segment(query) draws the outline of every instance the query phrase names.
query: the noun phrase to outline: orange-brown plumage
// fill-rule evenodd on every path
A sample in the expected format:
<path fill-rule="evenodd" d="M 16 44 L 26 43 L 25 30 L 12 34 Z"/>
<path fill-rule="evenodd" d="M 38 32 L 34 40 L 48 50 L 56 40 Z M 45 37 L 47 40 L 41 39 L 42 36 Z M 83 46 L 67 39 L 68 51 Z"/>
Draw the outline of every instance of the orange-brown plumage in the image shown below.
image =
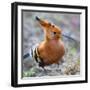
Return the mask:
<path fill-rule="evenodd" d="M 65 50 L 64 45 L 61 39 L 62 32 L 60 28 L 55 25 L 52 24 L 45 20 L 41 20 L 40 18 L 36 17 L 36 18 L 40 24 L 44 31 L 45 39 L 44 38 L 43 42 L 40 43 L 37 49 L 38 49 L 39 55 L 42 59 L 44 61 L 42 61 L 44 64 L 44 66 L 52 64 L 58 64 L 60 60 L 61 60 L 65 53 Z"/>

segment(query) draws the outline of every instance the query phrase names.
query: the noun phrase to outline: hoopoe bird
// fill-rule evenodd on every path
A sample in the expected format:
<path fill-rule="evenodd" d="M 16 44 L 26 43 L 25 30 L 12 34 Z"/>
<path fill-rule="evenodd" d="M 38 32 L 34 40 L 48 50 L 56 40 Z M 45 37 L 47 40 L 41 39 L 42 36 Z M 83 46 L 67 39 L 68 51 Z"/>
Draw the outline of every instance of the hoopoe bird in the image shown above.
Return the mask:
<path fill-rule="evenodd" d="M 59 64 L 60 60 L 62 60 L 63 57 L 65 53 L 65 49 L 63 41 L 61 40 L 62 34 L 62 30 L 57 26 L 53 24 L 52 24 L 46 20 L 43 20 L 38 17 L 36 17 L 36 19 L 39 23 L 43 30 L 44 34 L 44 40 L 40 43 L 34 46 L 35 47 L 30 49 L 30 53 L 29 53 L 25 55 L 24 54 L 24 58 L 25 58 L 31 55 L 38 64 L 38 65 L 44 69 L 45 66 L 53 64 Z"/>

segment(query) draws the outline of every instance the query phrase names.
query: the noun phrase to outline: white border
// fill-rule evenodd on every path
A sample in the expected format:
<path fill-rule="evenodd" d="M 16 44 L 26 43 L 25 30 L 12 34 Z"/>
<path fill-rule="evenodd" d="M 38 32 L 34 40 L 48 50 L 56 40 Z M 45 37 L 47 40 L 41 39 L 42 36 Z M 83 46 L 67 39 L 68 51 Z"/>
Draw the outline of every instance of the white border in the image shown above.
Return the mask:
<path fill-rule="evenodd" d="M 63 8 L 58 8 L 44 7 L 29 6 L 18 6 L 18 84 L 25 84 L 40 83 L 55 82 L 71 81 L 85 80 L 85 10 L 81 9 L 77 9 Z M 48 11 L 57 11 L 72 12 L 78 12 L 82 13 L 80 16 L 80 72 L 81 72 L 79 76 L 71 76 L 73 75 L 69 76 L 65 76 L 53 77 L 55 76 L 51 77 L 47 77 L 43 78 L 45 77 L 33 78 L 27 78 L 21 79 L 21 9 L 30 10 L 41 10 L 45 11 L 43 10 Z"/>

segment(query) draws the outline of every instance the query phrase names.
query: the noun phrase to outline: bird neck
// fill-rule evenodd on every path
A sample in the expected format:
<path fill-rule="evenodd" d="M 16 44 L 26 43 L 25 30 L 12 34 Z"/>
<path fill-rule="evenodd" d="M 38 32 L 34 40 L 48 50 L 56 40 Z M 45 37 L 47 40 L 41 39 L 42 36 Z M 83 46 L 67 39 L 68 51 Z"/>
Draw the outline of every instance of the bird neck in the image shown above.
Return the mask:
<path fill-rule="evenodd" d="M 57 43 L 61 40 L 59 39 L 49 39 L 47 36 L 44 41 L 46 42 L 44 43 L 53 43 L 51 44 Z"/>
<path fill-rule="evenodd" d="M 45 36 L 45 41 L 48 42 L 50 41 L 50 39 L 46 34 Z"/>

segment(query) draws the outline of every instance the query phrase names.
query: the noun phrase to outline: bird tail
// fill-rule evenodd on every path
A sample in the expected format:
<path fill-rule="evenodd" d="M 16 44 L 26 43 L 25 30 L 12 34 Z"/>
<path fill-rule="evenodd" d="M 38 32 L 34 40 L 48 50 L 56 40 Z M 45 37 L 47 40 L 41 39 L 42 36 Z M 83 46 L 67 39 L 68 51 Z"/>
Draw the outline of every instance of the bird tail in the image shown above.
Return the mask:
<path fill-rule="evenodd" d="M 33 48 L 31 48 L 28 53 L 26 53 L 23 57 L 23 59 L 30 58 L 28 57 L 33 58 L 33 52 L 35 52 L 31 49 Z"/>
<path fill-rule="evenodd" d="M 38 44 L 35 44 L 34 46 L 30 48 L 29 52 L 24 55 L 23 58 L 23 59 L 30 58 L 28 57 L 33 58 L 35 55 L 35 49 L 37 48 Z"/>
<path fill-rule="evenodd" d="M 29 57 L 30 55 L 31 54 L 27 53 L 23 56 L 23 59 L 25 59 Z"/>

